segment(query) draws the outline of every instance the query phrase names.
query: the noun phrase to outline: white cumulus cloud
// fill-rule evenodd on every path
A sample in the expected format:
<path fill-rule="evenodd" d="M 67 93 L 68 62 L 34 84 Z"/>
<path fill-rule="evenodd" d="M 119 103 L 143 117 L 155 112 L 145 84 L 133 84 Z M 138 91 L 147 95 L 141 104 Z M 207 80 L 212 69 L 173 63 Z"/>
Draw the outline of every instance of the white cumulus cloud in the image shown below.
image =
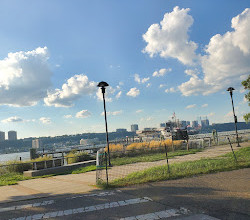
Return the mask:
<path fill-rule="evenodd" d="M 171 72 L 173 70 L 171 68 L 165 69 L 167 68 L 163 68 L 158 71 L 156 71 L 151 75 L 154 77 L 159 77 L 164 76 L 167 72 Z"/>
<path fill-rule="evenodd" d="M 38 101 L 42 99 L 46 96 L 47 90 L 51 85 L 51 79 L 52 73 L 49 68 L 48 62 L 49 56 L 47 47 L 43 48 L 39 47 L 34 50 L 26 52 L 22 51 L 14 53 L 9 53 L 7 57 L 0 61 L 0 105 L 2 104 L 16 106 L 28 106 L 35 105 Z"/>
<path fill-rule="evenodd" d="M 184 64 L 192 65 L 194 60 L 197 58 L 195 51 L 197 48 L 197 44 L 194 42 L 189 40 L 188 32 L 193 23 L 193 17 L 187 13 L 191 10 L 189 8 L 185 9 L 180 9 L 177 5 L 172 12 L 165 14 L 163 20 L 158 24 L 153 24 L 149 27 L 147 31 L 143 36 L 144 40 L 147 44 L 143 51 L 145 53 L 147 53 L 152 57 L 157 54 L 164 58 L 168 58 L 169 57 L 177 59 Z"/>
<path fill-rule="evenodd" d="M 166 93 L 173 93 L 178 91 L 173 87 L 170 88 L 165 90 Z"/>
<path fill-rule="evenodd" d="M 147 83 L 145 82 L 149 81 L 150 78 L 149 77 L 145 78 L 140 78 L 139 74 L 135 74 L 134 77 L 135 82 L 136 82 L 140 84 Z"/>
<path fill-rule="evenodd" d="M 138 114 L 143 112 L 143 110 L 141 109 L 137 110 L 136 111 L 137 115 Z"/>
<path fill-rule="evenodd" d="M 119 99 L 121 97 L 122 91 L 120 91 L 116 94 L 116 98 Z"/>
<path fill-rule="evenodd" d="M 70 115 L 65 115 L 62 117 L 69 119 L 67 118 L 72 118 L 74 116 Z"/>
<path fill-rule="evenodd" d="M 51 123 L 51 119 L 47 117 L 41 117 L 39 120 L 44 124 L 50 124 Z"/>
<path fill-rule="evenodd" d="M 208 104 L 203 104 L 201 107 L 203 108 L 208 107 Z"/>
<path fill-rule="evenodd" d="M 13 117 L 10 117 L 1 121 L 1 122 L 5 123 L 14 122 L 23 122 L 23 118 L 22 120 L 21 118 L 16 116 L 11 116 Z"/>
<path fill-rule="evenodd" d="M 185 72 L 188 76 L 196 77 L 199 73 L 197 69 L 186 69 Z"/>
<path fill-rule="evenodd" d="M 183 95 L 185 96 L 201 94 L 206 95 L 217 92 L 223 90 L 225 91 L 229 86 L 239 87 L 242 80 L 246 79 L 250 71 L 250 24 L 250 9 L 247 8 L 240 14 L 232 19 L 231 26 L 234 30 L 226 32 L 224 35 L 217 34 L 211 38 L 209 43 L 205 49 L 206 54 L 201 57 L 201 65 L 203 72 L 203 76 L 192 75 L 190 80 L 180 85 L 179 88 Z"/>
<path fill-rule="evenodd" d="M 132 87 L 129 91 L 128 93 L 127 91 L 127 96 L 135 97 L 139 95 L 140 93 L 139 88 L 138 90 L 135 86 L 133 89 Z"/>
<path fill-rule="evenodd" d="M 77 112 L 75 116 L 77 118 L 86 118 L 92 115 L 91 114 L 88 110 L 83 110 L 78 112 Z"/>
<path fill-rule="evenodd" d="M 110 112 L 112 111 L 110 111 L 106 112 L 107 116 L 116 116 L 121 114 L 124 112 L 121 110 L 117 111 Z M 104 113 L 104 112 L 102 112 L 101 114 L 103 117 Z"/>
<path fill-rule="evenodd" d="M 186 109 L 195 108 L 196 106 L 196 104 L 194 104 L 186 106 Z"/>
<path fill-rule="evenodd" d="M 62 107 L 69 107 L 73 106 L 73 101 L 74 101 L 82 97 L 80 96 L 93 94 L 97 89 L 96 84 L 97 86 L 97 82 L 89 81 L 88 77 L 85 75 L 81 74 L 79 75 L 75 75 L 67 80 L 67 82 L 63 84 L 61 89 L 56 89 L 53 91 L 48 92 L 48 94 L 46 98 L 44 98 L 44 100 L 45 104 L 49 106 Z"/>

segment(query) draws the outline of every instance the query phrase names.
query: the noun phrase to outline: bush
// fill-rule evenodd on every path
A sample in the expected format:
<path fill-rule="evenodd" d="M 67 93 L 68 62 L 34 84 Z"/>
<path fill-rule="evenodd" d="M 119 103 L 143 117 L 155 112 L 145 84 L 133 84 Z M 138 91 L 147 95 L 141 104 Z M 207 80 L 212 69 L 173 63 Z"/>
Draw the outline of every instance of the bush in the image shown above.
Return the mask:
<path fill-rule="evenodd" d="M 7 173 L 22 173 L 25 171 L 31 170 L 33 166 L 33 162 L 38 162 L 37 165 L 37 169 L 44 169 L 44 163 L 38 163 L 43 161 L 52 159 L 52 157 L 40 157 L 38 158 L 33 160 L 27 161 L 21 161 L 15 160 L 9 161 L 1 165 L 6 165 L 8 166 L 4 166 L 0 167 L 0 173 L 1 175 Z M 51 163 L 51 168 L 52 166 L 52 161 Z"/>
<path fill-rule="evenodd" d="M 72 150 L 71 152 L 66 155 L 68 163 L 69 164 L 80 162 L 81 162 L 89 160 L 94 159 L 93 156 L 90 155 L 86 152 L 77 152 L 76 150 Z"/>

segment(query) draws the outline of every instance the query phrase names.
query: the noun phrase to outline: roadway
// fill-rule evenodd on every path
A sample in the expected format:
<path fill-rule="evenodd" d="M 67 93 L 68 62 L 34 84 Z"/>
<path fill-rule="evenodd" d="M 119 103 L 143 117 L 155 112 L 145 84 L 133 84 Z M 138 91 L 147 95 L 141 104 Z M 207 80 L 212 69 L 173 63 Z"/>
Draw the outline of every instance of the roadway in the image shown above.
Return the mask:
<path fill-rule="evenodd" d="M 177 219 L 188 220 L 205 219 L 209 220 L 222 219 L 250 219 L 250 187 L 249 183 L 250 177 L 250 168 L 226 172 L 199 176 L 190 178 L 138 185 L 124 188 L 108 190 L 102 190 L 94 189 L 87 193 L 70 193 L 53 196 L 49 195 L 39 198 L 19 200 L 14 200 L 0 204 L 0 220 L 11 219 L 15 220 L 34 219 L 88 219 L 92 220 L 108 219 L 112 220 L 117 219 L 129 220 L 136 219 L 143 219 L 147 220 L 158 219 Z"/>

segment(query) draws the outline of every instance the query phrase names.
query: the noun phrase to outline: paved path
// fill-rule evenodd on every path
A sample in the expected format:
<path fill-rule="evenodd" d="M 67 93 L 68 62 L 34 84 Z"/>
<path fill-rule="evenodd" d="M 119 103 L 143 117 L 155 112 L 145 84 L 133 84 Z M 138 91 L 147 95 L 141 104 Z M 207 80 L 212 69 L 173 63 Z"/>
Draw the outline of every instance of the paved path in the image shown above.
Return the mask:
<path fill-rule="evenodd" d="M 61 175 L 52 177 L 35 179 L 20 181 L 17 185 L 5 186 L 0 187 L 0 203 L 4 203 L 13 201 L 17 201 L 31 199 L 51 196 L 67 194 L 76 193 L 80 193 L 89 192 L 96 189 L 95 185 L 96 179 L 96 172 L 89 172 L 81 174 Z"/>
<path fill-rule="evenodd" d="M 0 187 L 0 204 L 2 203 L 25 200 L 37 198 L 47 197 L 51 196 L 78 193 L 84 193 L 92 191 L 98 189 L 95 187 L 96 175 L 96 171 L 81 174 L 61 175 L 53 177 L 28 180 L 24 181 L 20 181 L 17 185 L 8 186 L 4 186 Z M 203 157 L 213 157 L 221 155 L 231 151 L 229 144 L 223 146 L 218 146 L 206 149 L 202 152 L 197 153 L 192 155 L 188 155 L 174 158 L 169 160 L 170 164 L 173 163 L 191 160 L 197 160 Z M 113 167 L 109 172 L 111 175 L 110 179 L 113 175 L 121 174 L 125 175 L 129 172 L 133 172 L 137 170 L 141 170 L 150 167 L 159 165 L 166 164 L 165 160 L 160 161 L 144 163 L 138 163 L 130 165 L 125 165 L 117 167 Z M 242 147 L 249 146 L 249 142 L 247 143 L 242 143 Z"/>

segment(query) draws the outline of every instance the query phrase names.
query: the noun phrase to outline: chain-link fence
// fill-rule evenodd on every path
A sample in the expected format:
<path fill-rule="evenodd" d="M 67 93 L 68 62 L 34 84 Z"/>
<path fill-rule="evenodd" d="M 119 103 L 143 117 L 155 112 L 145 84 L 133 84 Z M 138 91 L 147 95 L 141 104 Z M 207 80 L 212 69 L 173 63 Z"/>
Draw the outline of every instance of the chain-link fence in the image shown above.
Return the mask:
<path fill-rule="evenodd" d="M 110 155 L 107 154 L 107 149 L 102 149 L 98 151 L 97 158 L 97 169 L 96 176 L 97 184 L 111 182 L 117 179 L 123 178 L 132 173 L 139 171 L 143 171 L 149 168 L 164 165 L 168 165 L 166 172 L 171 171 L 172 158 L 175 157 L 173 162 L 180 162 L 197 160 L 203 157 L 197 157 L 195 153 L 199 152 L 201 148 L 209 148 L 218 144 L 218 142 L 214 141 L 212 137 L 203 137 L 205 138 L 193 139 L 188 141 L 176 141 L 172 142 L 171 140 L 159 141 L 155 141 L 140 143 L 133 143 L 128 145 L 124 145 L 118 144 L 110 146 Z M 228 147 L 218 147 L 218 151 L 220 155 L 230 152 L 230 146 Z M 229 144 L 228 137 L 230 136 L 226 135 L 224 136 L 220 136 L 219 139 L 221 144 Z M 241 136 L 241 141 L 249 141 L 249 134 Z M 232 144 L 236 142 L 235 136 L 231 135 L 230 140 Z M 211 150 L 211 156 L 217 156 L 212 152 Z M 111 166 L 109 166 L 109 161 L 111 162 Z M 184 159 L 183 155 L 187 155 Z"/>
<path fill-rule="evenodd" d="M 135 143 L 128 146 L 123 145 L 114 149 L 111 144 L 111 150 L 109 156 L 106 149 L 100 149 L 97 154 L 97 165 L 96 178 L 97 184 L 104 183 L 115 180 L 115 179 L 124 177 L 131 173 L 144 170 L 151 167 L 157 166 L 164 165 L 168 164 L 168 157 L 169 152 L 180 152 L 177 150 L 182 150 L 187 149 L 187 142 L 181 141 L 174 141 L 173 143 L 169 142 L 168 144 L 162 142 L 152 141 L 154 142 Z M 109 166 L 109 161 L 110 159 L 111 166 Z"/>

